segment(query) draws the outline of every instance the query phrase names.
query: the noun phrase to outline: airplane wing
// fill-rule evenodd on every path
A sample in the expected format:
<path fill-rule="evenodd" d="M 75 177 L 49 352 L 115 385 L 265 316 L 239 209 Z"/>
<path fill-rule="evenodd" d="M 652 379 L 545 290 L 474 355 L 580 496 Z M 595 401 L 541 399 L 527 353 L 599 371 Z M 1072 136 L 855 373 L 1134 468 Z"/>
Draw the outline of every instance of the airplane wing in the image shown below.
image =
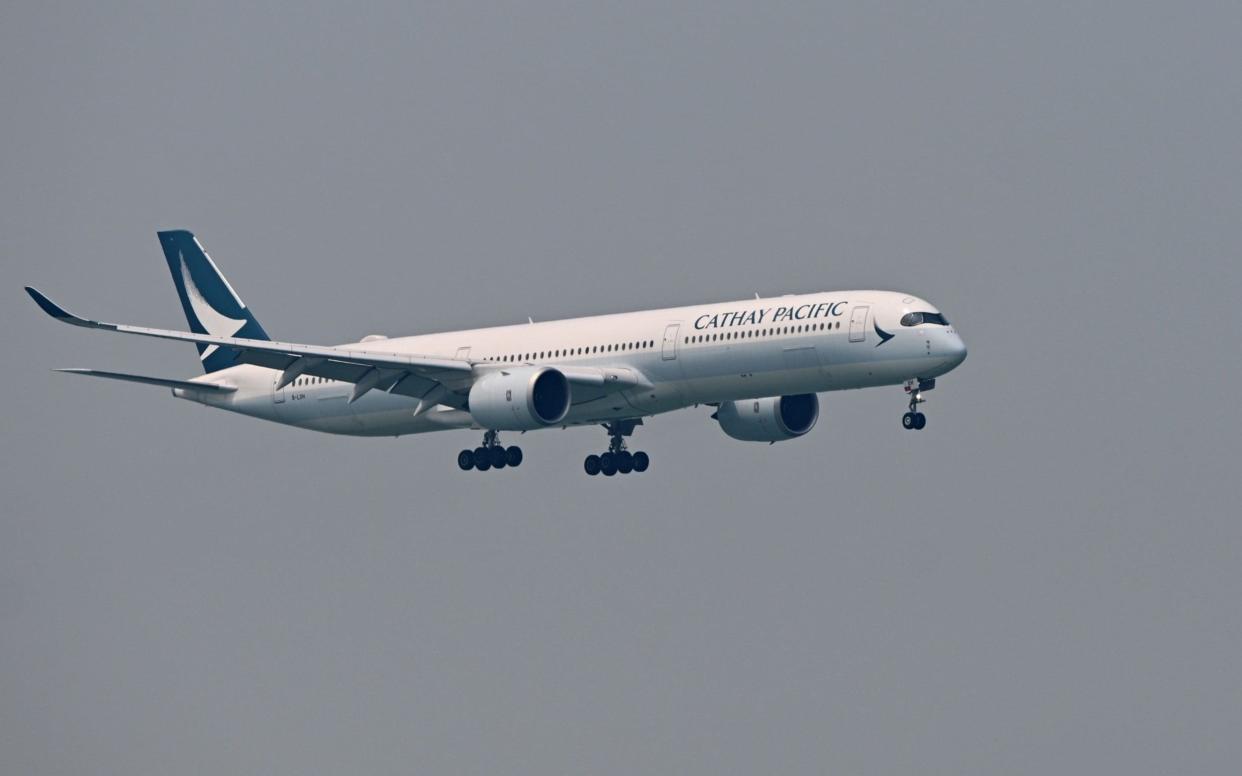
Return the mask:
<path fill-rule="evenodd" d="M 225 394 L 237 391 L 237 386 L 224 384 L 188 381 L 153 377 L 82 368 L 61 368 L 53 371 L 99 377 L 123 381 L 196 391 L 206 393 Z"/>
<path fill-rule="evenodd" d="M 237 349 L 240 362 L 282 371 L 279 388 L 304 375 L 312 375 L 355 384 L 351 402 L 375 388 L 424 400 L 426 410 L 438 403 L 460 407 L 465 405 L 465 395 L 473 379 L 473 363 L 466 360 L 433 357 L 230 337 L 224 337 L 95 321 L 72 314 L 35 289 L 27 286 L 26 291 L 45 313 L 58 320 L 71 325 L 170 340 L 214 345 Z"/>
<path fill-rule="evenodd" d="M 26 287 L 26 291 L 45 313 L 62 322 L 77 326 L 162 339 L 212 345 L 236 349 L 239 362 L 282 371 L 277 387 L 283 387 L 302 375 L 311 375 L 354 384 L 351 403 L 373 388 L 421 400 L 414 414 L 422 414 L 439 403 L 463 409 L 471 385 L 478 374 L 505 368 L 498 364 L 446 358 L 230 337 L 224 337 L 95 321 L 72 314 L 32 287 Z M 625 368 L 557 366 L 571 383 L 595 389 L 593 393 L 601 395 L 649 384 L 643 376 Z M 98 373 L 120 379 L 134 378 L 115 377 L 115 373 Z M 197 389 L 204 384 L 188 383 Z"/>

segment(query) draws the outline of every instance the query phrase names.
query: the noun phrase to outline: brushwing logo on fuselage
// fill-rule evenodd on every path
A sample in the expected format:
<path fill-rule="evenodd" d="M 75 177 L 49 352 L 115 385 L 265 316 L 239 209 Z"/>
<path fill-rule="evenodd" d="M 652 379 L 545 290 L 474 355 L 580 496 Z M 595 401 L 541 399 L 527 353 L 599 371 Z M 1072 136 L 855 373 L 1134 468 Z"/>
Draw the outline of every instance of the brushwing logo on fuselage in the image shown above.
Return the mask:
<path fill-rule="evenodd" d="M 887 332 L 883 330 L 878 326 L 878 322 L 873 318 L 873 326 L 876 333 L 880 337 L 880 342 L 875 346 L 877 348 L 891 340 L 895 335 Z"/>
<path fill-rule="evenodd" d="M 226 316 L 217 311 L 205 298 L 195 283 L 183 256 L 179 254 L 181 274 L 187 298 L 196 318 L 202 327 L 209 335 L 219 337 L 233 337 L 247 324 L 247 319 L 237 319 Z M 206 347 L 200 355 L 200 360 L 205 360 L 219 348 L 214 344 Z"/>

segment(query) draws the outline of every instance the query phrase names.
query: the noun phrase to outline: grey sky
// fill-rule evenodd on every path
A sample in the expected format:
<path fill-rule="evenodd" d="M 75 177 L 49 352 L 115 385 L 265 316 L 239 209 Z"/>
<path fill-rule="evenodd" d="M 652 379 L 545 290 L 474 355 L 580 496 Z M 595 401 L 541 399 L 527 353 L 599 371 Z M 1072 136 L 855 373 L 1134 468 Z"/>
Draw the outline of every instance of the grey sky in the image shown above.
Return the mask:
<path fill-rule="evenodd" d="M 842 6 L 758 4 L 279 5 L 5 3 L 0 10 L 0 244 L 3 391 L 0 529 L 0 772 L 29 774 L 402 773 L 1011 773 L 1227 774 L 1242 760 L 1242 530 L 1238 518 L 1237 307 L 1242 118 L 1242 9 L 1235 3 L 947 3 Z M 489 475 L 458 473 L 452 456 L 476 437 L 465 432 L 386 440 L 337 439 L 212 412 L 150 389 L 52 374 L 52 366 L 90 366 L 176 377 L 195 374 L 194 349 L 55 326 L 20 293 L 29 282 L 86 315 L 141 324 L 184 325 L 154 230 L 192 228 L 272 335 L 315 343 L 798 291 L 859 287 L 902 288 L 936 301 L 964 334 L 972 354 L 931 396 L 925 433 L 902 432 L 900 388 L 825 395 L 820 427 L 806 439 L 770 447 L 727 440 L 702 408 L 651 420 L 637 437 L 654 461 L 647 475 L 604 481 L 581 474 L 581 457 L 603 446 L 602 431 L 527 434 L 523 468 Z"/>

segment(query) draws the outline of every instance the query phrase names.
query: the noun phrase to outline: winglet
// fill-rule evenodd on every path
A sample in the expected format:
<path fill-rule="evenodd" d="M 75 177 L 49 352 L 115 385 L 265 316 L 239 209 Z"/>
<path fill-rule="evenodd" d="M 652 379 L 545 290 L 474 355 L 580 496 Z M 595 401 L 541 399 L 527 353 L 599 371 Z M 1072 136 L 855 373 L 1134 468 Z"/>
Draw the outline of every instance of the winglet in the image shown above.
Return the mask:
<path fill-rule="evenodd" d="M 110 324 L 103 324 L 99 322 L 82 318 L 71 313 L 64 309 L 33 287 L 26 286 L 25 290 L 42 310 L 50 316 L 60 321 L 74 325 L 92 328 L 116 328 Z"/>
<path fill-rule="evenodd" d="M 74 318 L 73 316 L 36 289 L 32 287 L 26 286 L 24 290 L 28 293 L 44 312 L 53 317 L 62 320 Z"/>

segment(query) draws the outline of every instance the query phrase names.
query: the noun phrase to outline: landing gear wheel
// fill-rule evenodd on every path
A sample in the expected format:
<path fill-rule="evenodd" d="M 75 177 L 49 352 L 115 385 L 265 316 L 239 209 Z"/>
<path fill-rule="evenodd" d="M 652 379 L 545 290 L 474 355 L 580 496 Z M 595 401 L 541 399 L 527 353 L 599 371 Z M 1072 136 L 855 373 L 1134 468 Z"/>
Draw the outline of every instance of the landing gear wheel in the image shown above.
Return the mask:
<path fill-rule="evenodd" d="M 480 471 L 488 471 L 491 467 L 491 461 L 489 449 L 485 447 L 478 447 L 473 452 L 473 459 L 475 468 Z"/>
<path fill-rule="evenodd" d="M 644 472 L 648 469 L 650 461 L 649 456 L 644 452 L 640 451 L 633 454 L 633 471 L 640 473 Z"/>
<path fill-rule="evenodd" d="M 627 474 L 634 471 L 645 471 L 649 464 L 649 459 L 645 453 L 632 454 L 626 450 L 625 437 L 632 435 L 635 428 L 643 422 L 638 417 L 613 421 L 601 424 L 607 431 L 610 439 L 607 451 L 598 455 L 589 455 L 584 462 L 584 468 L 588 475 L 602 474 L 608 477 L 614 476 L 618 473 Z"/>
<path fill-rule="evenodd" d="M 458 454 L 457 462 L 460 469 L 464 471 L 468 471 L 474 468 L 474 458 L 472 450 L 463 450 Z"/>
<path fill-rule="evenodd" d="M 505 450 L 505 457 L 507 465 L 511 467 L 517 467 L 523 462 L 523 453 L 520 447 L 516 446 L 512 446 Z"/>
<path fill-rule="evenodd" d="M 505 449 L 499 446 L 489 448 L 489 459 L 492 467 L 496 469 L 503 469 L 507 463 L 507 457 Z"/>
<path fill-rule="evenodd" d="M 633 455 L 627 451 L 621 451 L 615 455 L 618 473 L 627 474 L 634 470 Z"/>
<path fill-rule="evenodd" d="M 927 401 L 922 394 L 926 391 L 930 391 L 935 388 L 935 380 L 928 378 L 909 379 L 906 383 L 905 389 L 909 397 L 908 411 L 903 417 L 902 423 L 904 428 L 908 430 L 922 430 L 926 425 L 926 416 L 918 410 L 919 405 Z"/>

